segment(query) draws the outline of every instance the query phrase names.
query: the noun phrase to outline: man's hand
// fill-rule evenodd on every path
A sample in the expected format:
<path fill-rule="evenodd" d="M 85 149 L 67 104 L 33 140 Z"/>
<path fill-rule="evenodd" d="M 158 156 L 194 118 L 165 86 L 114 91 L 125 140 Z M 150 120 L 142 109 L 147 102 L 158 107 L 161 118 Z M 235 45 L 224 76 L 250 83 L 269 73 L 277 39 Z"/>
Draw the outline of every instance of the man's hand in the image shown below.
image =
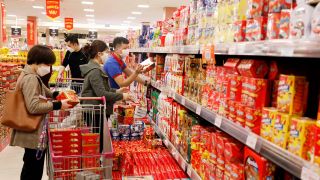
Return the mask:
<path fill-rule="evenodd" d="M 125 93 L 129 92 L 129 88 L 125 87 L 123 88 L 119 88 L 121 89 L 116 90 L 116 93 Z"/>
<path fill-rule="evenodd" d="M 140 64 L 138 64 L 138 67 L 137 65 L 136 69 L 134 73 L 137 75 L 140 74 L 143 70 L 144 66 Z"/>

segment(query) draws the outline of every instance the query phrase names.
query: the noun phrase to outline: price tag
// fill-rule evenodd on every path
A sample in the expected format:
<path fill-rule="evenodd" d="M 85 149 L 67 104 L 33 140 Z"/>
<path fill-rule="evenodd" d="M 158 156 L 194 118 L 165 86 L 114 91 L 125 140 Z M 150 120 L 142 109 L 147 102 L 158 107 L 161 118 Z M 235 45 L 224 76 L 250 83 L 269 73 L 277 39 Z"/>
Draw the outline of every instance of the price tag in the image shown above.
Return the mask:
<path fill-rule="evenodd" d="M 186 98 L 182 97 L 181 103 L 184 107 L 185 105 L 185 99 Z"/>
<path fill-rule="evenodd" d="M 185 53 L 185 49 L 184 46 L 181 46 L 180 49 L 180 53 Z"/>
<path fill-rule="evenodd" d="M 214 125 L 219 128 L 221 127 L 222 121 L 222 117 L 218 115 L 217 116 L 215 119 Z"/>
<path fill-rule="evenodd" d="M 186 166 L 185 162 L 182 160 L 180 164 L 180 166 L 184 171 L 186 167 Z"/>
<path fill-rule="evenodd" d="M 236 53 L 236 46 L 231 46 L 228 50 L 228 54 L 231 55 L 235 55 Z"/>
<path fill-rule="evenodd" d="M 257 142 L 258 138 L 255 134 L 251 133 L 249 133 L 249 134 L 246 141 L 246 145 L 251 148 L 254 149 L 255 149 Z"/>
<path fill-rule="evenodd" d="M 293 56 L 294 52 L 294 49 L 291 47 L 284 47 L 280 49 L 280 55 L 283 56 Z"/>
<path fill-rule="evenodd" d="M 303 167 L 302 170 L 301 175 L 301 179 L 304 180 L 319 180 L 320 178 L 318 174 L 313 171 L 309 168 L 305 167 Z"/>
<path fill-rule="evenodd" d="M 201 114 L 202 106 L 201 105 L 197 105 L 196 110 L 196 114 L 199 115 Z"/>
<path fill-rule="evenodd" d="M 190 178 L 192 174 L 192 169 L 191 165 L 188 165 L 187 170 L 187 174 Z"/>
<path fill-rule="evenodd" d="M 164 141 L 165 146 L 168 146 L 168 140 L 164 140 L 163 143 Z"/>

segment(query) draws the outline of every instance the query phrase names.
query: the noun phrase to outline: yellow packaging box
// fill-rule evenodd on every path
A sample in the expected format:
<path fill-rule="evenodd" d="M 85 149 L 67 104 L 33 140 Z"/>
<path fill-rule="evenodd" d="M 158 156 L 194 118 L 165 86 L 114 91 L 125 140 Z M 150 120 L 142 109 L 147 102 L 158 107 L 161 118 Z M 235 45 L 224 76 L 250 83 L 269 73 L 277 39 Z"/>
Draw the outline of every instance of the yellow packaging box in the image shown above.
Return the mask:
<path fill-rule="evenodd" d="M 289 136 L 289 132 L 291 117 L 291 115 L 283 113 L 277 113 L 275 120 L 273 131 L 273 138 L 272 142 L 277 145 L 285 149 L 286 148 Z"/>
<path fill-rule="evenodd" d="M 275 120 L 278 113 L 277 114 L 277 109 L 273 107 L 264 107 L 262 111 L 261 132 L 260 130 L 260 133 L 261 137 L 269 141 L 272 141 L 273 132 Z"/>

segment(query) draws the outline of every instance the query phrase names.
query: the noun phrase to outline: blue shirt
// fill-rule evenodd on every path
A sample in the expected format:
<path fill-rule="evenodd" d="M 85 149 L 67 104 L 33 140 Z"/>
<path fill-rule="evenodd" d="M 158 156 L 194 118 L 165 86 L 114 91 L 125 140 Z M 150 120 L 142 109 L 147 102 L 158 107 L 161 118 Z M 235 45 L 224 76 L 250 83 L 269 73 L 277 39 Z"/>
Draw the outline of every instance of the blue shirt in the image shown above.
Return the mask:
<path fill-rule="evenodd" d="M 121 87 L 115 82 L 114 78 L 115 78 L 120 75 L 122 75 L 124 69 L 127 67 L 125 63 L 119 58 L 115 55 L 111 54 L 108 58 L 105 64 L 104 63 L 104 68 L 103 68 L 107 75 L 108 75 L 111 88 L 118 89 Z"/>

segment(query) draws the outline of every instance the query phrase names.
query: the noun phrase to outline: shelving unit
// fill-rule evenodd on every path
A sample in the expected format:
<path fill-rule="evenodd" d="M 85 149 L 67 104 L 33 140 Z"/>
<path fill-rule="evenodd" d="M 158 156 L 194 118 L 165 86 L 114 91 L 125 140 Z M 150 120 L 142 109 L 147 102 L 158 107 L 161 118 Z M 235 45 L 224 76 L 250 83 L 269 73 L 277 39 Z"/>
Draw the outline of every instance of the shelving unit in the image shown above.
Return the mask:
<path fill-rule="evenodd" d="M 270 40 L 268 41 L 245 42 L 233 43 L 221 43 L 215 44 L 215 54 L 220 55 L 234 55 L 257 56 L 266 56 L 289 57 L 295 57 L 320 58 L 320 48 L 319 50 L 320 43 L 319 41 L 305 40 Z M 191 54 L 200 54 L 202 51 L 202 47 L 198 45 L 190 45 L 186 46 L 164 47 L 146 48 L 131 49 L 130 52 L 145 53 L 168 53 Z"/>
<path fill-rule="evenodd" d="M 197 103 L 189 100 L 185 97 L 166 89 L 157 83 L 153 81 L 151 85 L 160 91 L 165 91 L 176 101 L 209 122 L 249 147 L 253 149 L 260 154 L 284 169 L 292 174 L 297 177 L 304 179 L 320 179 L 320 168 L 317 166 L 279 147 L 252 133 L 243 127 L 224 117 L 219 116 L 217 113 L 211 111 Z"/>

